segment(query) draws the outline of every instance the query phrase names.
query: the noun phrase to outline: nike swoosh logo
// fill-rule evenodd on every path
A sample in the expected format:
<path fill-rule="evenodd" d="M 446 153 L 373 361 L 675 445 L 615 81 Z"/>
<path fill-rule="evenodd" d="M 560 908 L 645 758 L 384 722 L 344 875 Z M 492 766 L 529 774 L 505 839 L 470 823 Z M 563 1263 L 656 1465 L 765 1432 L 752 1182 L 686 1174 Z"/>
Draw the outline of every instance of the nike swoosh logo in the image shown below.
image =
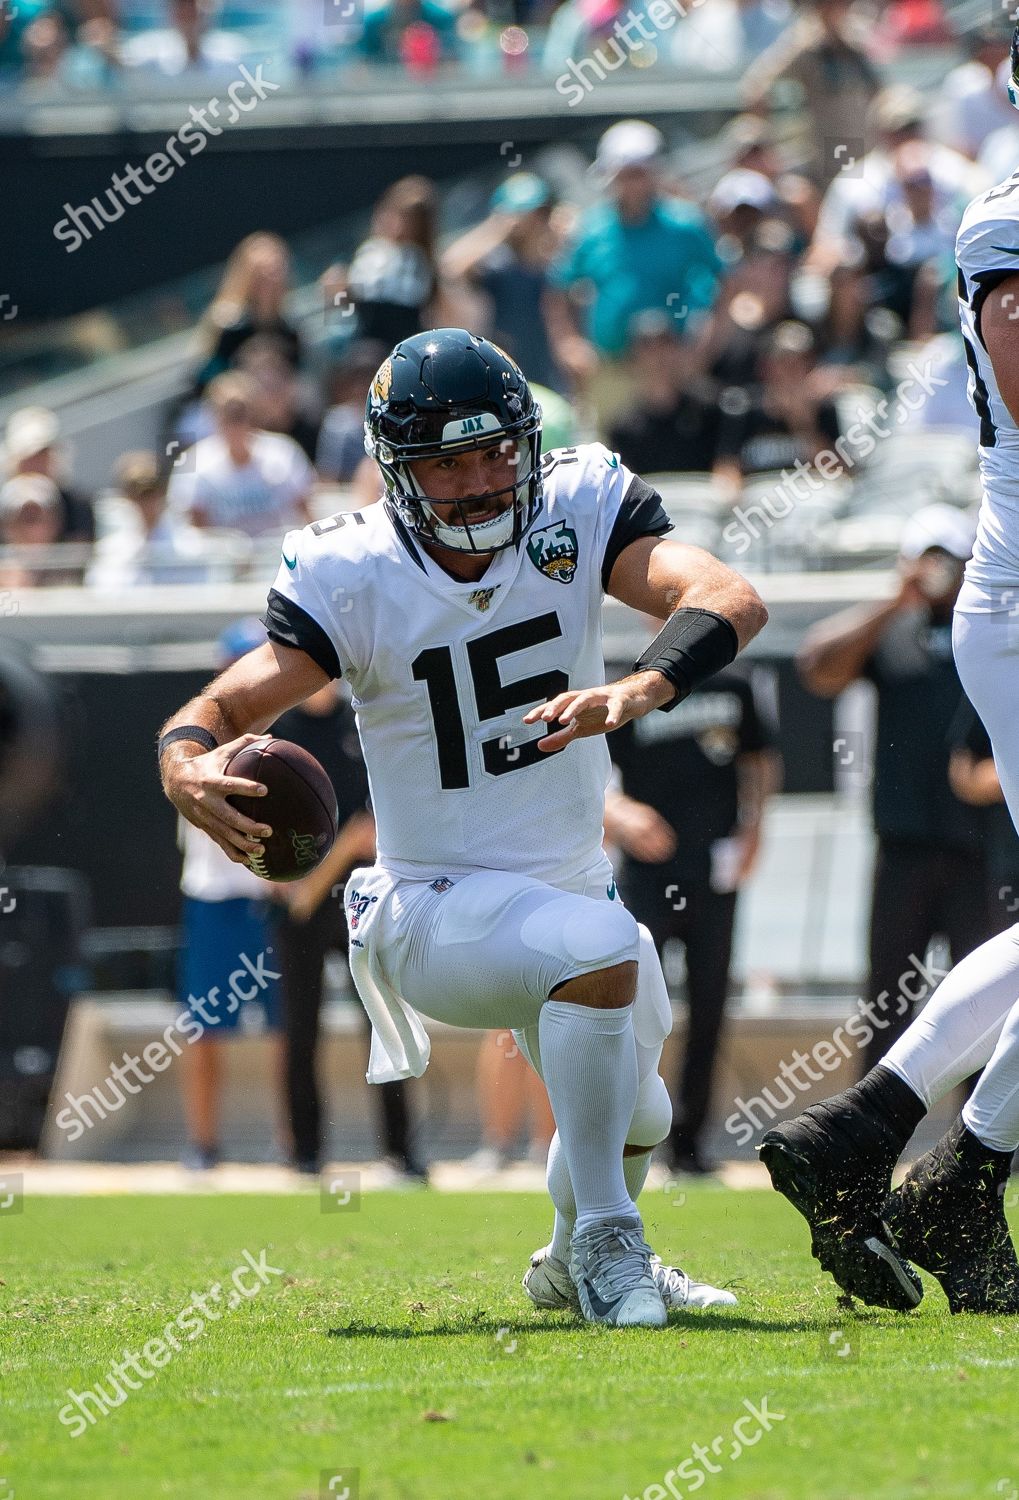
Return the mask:
<path fill-rule="evenodd" d="M 283 555 L 283 560 L 289 569 L 294 570 L 297 565 L 297 560 L 296 556 L 292 559 L 288 557 L 284 552 Z"/>
<path fill-rule="evenodd" d="M 600 1298 L 589 1280 L 585 1277 L 583 1283 L 587 1293 L 592 1310 L 598 1317 L 606 1317 L 613 1311 L 621 1299 L 617 1299 L 612 1303 L 607 1303 Z"/>

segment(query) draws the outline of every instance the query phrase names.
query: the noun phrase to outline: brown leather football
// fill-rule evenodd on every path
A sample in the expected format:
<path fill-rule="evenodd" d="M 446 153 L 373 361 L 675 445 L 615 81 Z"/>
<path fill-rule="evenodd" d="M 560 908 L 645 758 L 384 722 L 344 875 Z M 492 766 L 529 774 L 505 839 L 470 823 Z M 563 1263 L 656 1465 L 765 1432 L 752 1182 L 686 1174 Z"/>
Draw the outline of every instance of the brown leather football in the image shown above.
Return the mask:
<path fill-rule="evenodd" d="M 266 734 L 235 752 L 227 766 L 225 774 L 259 782 L 267 787 L 267 793 L 259 798 L 235 794 L 227 799 L 241 814 L 272 827 L 272 835 L 263 841 L 264 855 L 248 857 L 249 868 L 266 880 L 281 882 L 296 880 L 316 867 L 329 851 L 337 832 L 338 811 L 334 788 L 324 768 L 314 756 L 292 742 Z"/>

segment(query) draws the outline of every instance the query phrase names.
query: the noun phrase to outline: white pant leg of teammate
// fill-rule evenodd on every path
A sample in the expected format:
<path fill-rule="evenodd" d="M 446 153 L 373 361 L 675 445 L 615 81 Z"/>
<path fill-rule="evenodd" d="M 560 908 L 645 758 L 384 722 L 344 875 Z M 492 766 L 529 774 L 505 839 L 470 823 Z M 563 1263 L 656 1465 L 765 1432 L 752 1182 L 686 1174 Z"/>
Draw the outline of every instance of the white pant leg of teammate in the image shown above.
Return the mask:
<path fill-rule="evenodd" d="M 973 1073 L 984 1070 L 974 1093 L 963 1109 L 963 1122 L 985 1144 L 998 1151 L 1014 1151 L 1019 1145 L 1019 927 L 1018 923 L 977 948 L 952 969 L 920 1015 L 888 1052 L 882 1061 L 914 1089 L 928 1109 Z M 956 612 L 954 632 L 955 653 L 962 685 L 991 737 L 997 771 L 1013 822 L 1019 829 L 1019 720 L 1014 707 L 1019 698 L 1019 619 L 1011 609 L 982 613 Z M 977 593 L 969 584 L 960 600 L 964 604 Z"/>
<path fill-rule="evenodd" d="M 1019 926 L 1012 926 L 966 956 L 941 983 L 927 1007 L 861 1082 L 766 1132 L 760 1150 L 775 1185 L 806 1218 L 812 1233 L 812 1252 L 845 1292 L 873 1305 L 908 1310 L 920 1301 L 924 1289 L 910 1262 L 936 1275 L 954 1312 L 1019 1313 L 1019 1264 L 1003 1209 L 1003 1197 L 1019 1135 Z M 1019 686 L 1018 624 L 994 593 L 966 581 L 955 614 L 954 645 L 961 682 L 989 733 L 1000 780 L 1013 820 L 1019 827 L 1019 735 L 1013 706 Z M 898 1188 L 892 1190 L 892 1169 L 926 1111 L 969 1075 L 982 1069 L 980 1080 L 961 1114 L 938 1143 L 915 1162 Z"/>

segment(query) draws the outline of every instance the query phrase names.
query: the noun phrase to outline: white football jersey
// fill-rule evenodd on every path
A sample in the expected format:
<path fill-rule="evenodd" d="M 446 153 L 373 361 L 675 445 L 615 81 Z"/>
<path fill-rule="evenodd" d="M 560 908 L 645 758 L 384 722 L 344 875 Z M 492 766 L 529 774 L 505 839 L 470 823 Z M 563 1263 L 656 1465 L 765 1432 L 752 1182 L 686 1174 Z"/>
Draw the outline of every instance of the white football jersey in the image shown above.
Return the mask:
<path fill-rule="evenodd" d="M 967 568 L 967 579 L 992 588 L 1014 585 L 1019 577 L 1019 430 L 1000 393 L 989 356 L 979 334 L 980 313 L 986 297 L 1008 278 L 1019 274 L 1019 170 L 998 186 L 974 199 L 966 210 L 957 238 L 958 284 L 962 328 L 969 368 L 968 393 L 980 423 L 979 454 L 983 493 L 973 557 Z M 1016 319 L 1019 319 L 1019 295 L 1014 295 Z"/>
<path fill-rule="evenodd" d="M 606 681 L 600 628 L 605 580 L 619 552 L 639 535 L 660 535 L 672 529 L 658 495 L 599 443 L 546 454 L 542 508 L 519 546 L 496 553 L 478 583 L 454 579 L 430 558 L 386 501 L 288 533 L 265 617 L 269 637 L 305 650 L 333 676 L 342 675 L 351 687 L 377 824 L 379 862 L 399 877 L 435 879 L 487 868 L 519 872 L 552 882 L 571 878 L 600 858 L 604 793 L 611 766 L 604 736 L 587 737 L 548 757 L 535 744 L 548 727 L 521 723 L 524 713 L 566 689 L 596 686 Z"/>

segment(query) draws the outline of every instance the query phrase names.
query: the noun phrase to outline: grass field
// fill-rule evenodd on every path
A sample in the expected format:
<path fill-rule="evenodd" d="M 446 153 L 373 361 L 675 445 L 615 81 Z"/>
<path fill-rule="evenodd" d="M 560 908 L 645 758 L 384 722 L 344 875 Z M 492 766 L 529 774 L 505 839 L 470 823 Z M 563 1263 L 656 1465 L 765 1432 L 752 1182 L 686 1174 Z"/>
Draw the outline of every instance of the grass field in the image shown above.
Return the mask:
<path fill-rule="evenodd" d="M 280 1197 L 27 1198 L 21 1213 L 4 1215 L 3 1427 L 0 1436 L 0 1500 L 187 1498 L 191 1500 L 477 1500 L 656 1500 L 693 1493 L 744 1500 L 904 1500 L 908 1497 L 1018 1499 L 1017 1384 L 1019 1320 L 951 1318 L 935 1283 L 914 1315 L 846 1311 L 807 1254 L 805 1226 L 771 1193 L 706 1186 L 642 1199 L 649 1235 L 665 1255 L 742 1293 L 739 1309 L 673 1316 L 668 1330 L 611 1332 L 531 1310 L 518 1285 L 530 1251 L 547 1237 L 547 1205 L 538 1195 L 365 1194 L 357 1212 L 322 1213 L 317 1192 Z M 115 1400 L 109 1365 L 133 1352 L 150 1363 L 127 1367 L 136 1390 L 77 1437 L 57 1413 L 98 1381 Z M 176 1324 L 177 1353 L 162 1335 L 194 1293 L 228 1287 L 247 1250 L 264 1271 L 250 1298 L 221 1294 L 220 1318 Z"/>

